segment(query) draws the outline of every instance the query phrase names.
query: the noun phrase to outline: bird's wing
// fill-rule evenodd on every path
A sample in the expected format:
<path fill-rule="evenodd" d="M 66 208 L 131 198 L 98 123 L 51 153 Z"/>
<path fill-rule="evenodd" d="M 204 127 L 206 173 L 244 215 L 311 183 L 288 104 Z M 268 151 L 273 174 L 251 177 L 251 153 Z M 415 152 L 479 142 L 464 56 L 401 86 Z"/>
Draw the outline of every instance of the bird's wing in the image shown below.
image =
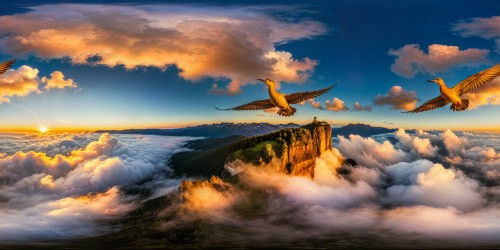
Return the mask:
<path fill-rule="evenodd" d="M 216 107 L 216 109 L 221 110 L 238 110 L 236 111 L 245 110 L 260 110 L 264 109 L 273 108 L 274 106 L 270 101 L 269 99 L 264 99 L 266 100 L 260 100 L 251 102 L 246 104 L 231 108 L 225 109 L 221 109 Z"/>
<path fill-rule="evenodd" d="M 15 59 L 8 61 L 0 64 L 0 74 L 3 74 L 4 73 L 15 63 L 16 59 Z"/>
<path fill-rule="evenodd" d="M 285 97 L 288 103 L 291 104 L 296 104 L 309 99 L 314 98 L 323 94 L 327 92 L 335 86 L 334 84 L 333 86 L 323 89 L 320 90 L 303 92 L 296 93 L 285 95 Z"/>
<path fill-rule="evenodd" d="M 441 95 L 437 97 L 428 101 L 422 105 L 410 111 L 404 112 L 405 113 L 416 113 L 420 112 L 427 111 L 439 108 L 447 104 L 448 103 Z"/>
<path fill-rule="evenodd" d="M 452 88 L 459 96 L 470 92 L 482 86 L 498 76 L 500 76 L 500 64 L 497 64 L 497 65 L 470 76 Z"/>

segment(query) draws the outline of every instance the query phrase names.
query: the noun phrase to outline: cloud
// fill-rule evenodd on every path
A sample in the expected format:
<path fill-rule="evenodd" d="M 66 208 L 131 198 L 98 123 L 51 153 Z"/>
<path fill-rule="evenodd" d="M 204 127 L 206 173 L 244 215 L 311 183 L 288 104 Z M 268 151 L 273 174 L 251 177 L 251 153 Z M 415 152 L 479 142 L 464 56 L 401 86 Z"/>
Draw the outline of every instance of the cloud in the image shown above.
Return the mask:
<path fill-rule="evenodd" d="M 391 106 L 391 109 L 396 109 L 404 110 L 408 111 L 414 109 L 418 100 L 420 100 L 416 96 L 416 91 L 405 91 L 402 87 L 398 86 L 394 86 L 384 95 L 377 94 L 374 100 L 374 104 L 380 106 L 387 105 Z"/>
<path fill-rule="evenodd" d="M 324 108 L 321 103 L 313 100 L 311 100 L 311 107 L 317 109 L 324 110 Z"/>
<path fill-rule="evenodd" d="M 363 106 L 358 102 L 355 102 L 353 106 L 353 111 L 364 111 L 371 112 L 373 108 L 369 105 Z"/>
<path fill-rule="evenodd" d="M 373 168 L 380 168 L 386 165 L 396 163 L 404 160 L 408 155 L 403 151 L 394 147 L 389 141 L 385 140 L 384 142 L 380 143 L 371 138 L 364 138 L 358 135 L 351 134 L 348 138 L 342 136 L 338 136 L 339 140 L 338 147 L 340 151 L 349 158 L 353 159 L 360 165 Z"/>
<path fill-rule="evenodd" d="M 184 137 L 173 137 L 130 135 L 118 135 L 86 133 L 49 134 L 42 136 L 32 133 L 25 134 L 0 134 L 0 142 L 9 146 L 10 150 L 0 156 L 0 242 L 8 240 L 28 240 L 68 238 L 98 234 L 106 232 L 111 228 L 102 227 L 101 221 L 117 217 L 134 208 L 135 197 L 121 192 L 122 187 L 133 187 L 136 183 L 143 181 L 135 188 L 148 190 L 157 195 L 171 191 L 170 187 L 178 185 L 179 181 L 166 178 L 171 169 L 165 166 L 171 155 L 180 150 L 185 141 L 191 139 Z"/>
<path fill-rule="evenodd" d="M 185 182 L 180 186 L 181 197 L 175 196 L 157 219 L 163 233 L 176 232 L 177 226 L 188 230 L 194 224 L 198 241 L 228 246 L 246 244 L 254 246 L 269 246 L 270 242 L 285 246 L 305 242 L 314 246 L 324 246 L 325 242 L 337 242 L 354 247 L 363 245 L 366 239 L 378 246 L 391 246 L 411 242 L 416 246 L 445 246 L 455 247 L 494 246 L 499 244 L 500 192 L 498 188 L 500 157 L 497 134 L 444 131 L 400 131 L 378 135 L 376 140 L 353 135 L 346 137 L 339 136 L 332 150 L 324 152 L 316 161 L 314 179 L 276 172 L 274 164 L 256 166 L 242 163 L 229 163 L 224 167 L 237 176 L 228 181 L 217 178 L 203 181 Z M 109 229 L 103 221 L 119 217 L 134 207 L 142 198 L 121 191 L 122 187 L 132 187 L 125 190 L 148 190 L 155 198 L 177 189 L 179 180 L 165 178 L 170 170 L 165 164 L 173 153 L 179 151 L 188 138 L 155 136 L 76 133 L 62 135 L 50 134 L 44 140 L 33 134 L 0 134 L 0 175 L 0 242 L 10 239 L 25 241 L 37 239 L 55 239 L 77 237 L 106 233 Z M 17 151 L 19 147 L 25 148 L 30 146 L 38 152 Z M 214 233 L 205 238 L 203 229 Z M 346 164 L 347 159 L 354 160 L 357 164 Z"/>
<path fill-rule="evenodd" d="M 207 182 L 202 185 L 204 195 L 199 195 L 195 199 L 197 206 L 202 209 L 189 209 L 190 213 L 180 213 L 184 224 L 197 218 L 208 220 L 211 228 L 230 229 L 210 236 L 209 242 L 222 242 L 229 237 L 232 244 L 252 243 L 256 246 L 266 246 L 271 241 L 282 245 L 311 240 L 321 247 L 326 242 L 341 240 L 346 245 L 357 246 L 367 237 L 379 246 L 388 246 L 396 244 L 406 244 L 410 241 L 417 246 L 457 246 L 495 245 L 499 243 L 497 235 L 500 231 L 497 218 L 500 211 L 494 192 L 494 186 L 487 186 L 468 172 L 424 159 L 418 159 L 420 152 L 402 143 L 392 144 L 389 140 L 379 143 L 372 139 L 352 135 L 347 139 L 339 136 L 338 150 L 334 148 L 316 159 L 314 179 L 287 175 L 276 171 L 272 164 L 260 166 L 228 163 L 226 167 L 239 177 L 237 184 L 220 180 Z M 407 139 L 417 138 L 430 140 L 437 147 L 445 146 L 440 135 L 434 132 L 407 132 L 401 129 L 398 134 L 386 134 L 388 139 L 396 136 Z M 467 156 L 478 164 L 498 156 L 494 151 L 466 147 L 464 151 L 474 155 Z M 433 150 L 435 160 L 445 160 L 447 151 Z M 343 165 L 347 158 L 354 159 L 359 165 Z M 192 206 L 193 199 L 183 206 Z M 411 161 L 415 156 L 417 160 Z"/>
<path fill-rule="evenodd" d="M 493 39 L 496 43 L 497 48 L 497 52 L 500 51 L 500 16 L 493 16 L 489 18 L 473 18 L 466 20 L 453 24 L 452 31 L 456 32 L 460 35 L 464 37 L 480 37 L 486 39 Z"/>
<path fill-rule="evenodd" d="M 321 103 L 321 102 L 316 101 L 313 99 L 309 99 L 304 101 L 303 101 L 299 103 L 298 104 L 298 105 L 302 105 L 302 106 L 306 104 L 306 103 L 310 103 L 312 108 L 323 110 L 324 110 L 324 108 L 322 104 Z"/>
<path fill-rule="evenodd" d="M 446 148 L 449 153 L 457 153 L 463 151 L 465 147 L 467 142 L 467 138 L 461 138 L 459 137 L 449 129 L 447 129 L 440 134 L 440 136 Z"/>
<path fill-rule="evenodd" d="M 43 5 L 30 8 L 30 12 L 1 16 L 0 43 L 3 52 L 19 56 L 32 54 L 43 59 L 68 58 L 75 64 L 99 64 L 111 67 L 122 65 L 128 69 L 146 66 L 164 69 L 174 65 L 180 70 L 179 75 L 186 80 L 197 81 L 207 77 L 215 79 L 229 79 L 230 83 L 223 89 L 214 84 L 210 92 L 233 94 L 241 92 L 241 86 L 255 83 L 257 77 L 268 77 L 278 82 L 301 83 L 306 81 L 318 62 L 309 58 L 295 59 L 290 52 L 277 50 L 275 46 L 297 40 L 308 39 L 326 33 L 326 29 L 323 24 L 314 21 L 295 19 L 278 19 L 269 13 L 277 11 L 298 11 L 293 8 L 281 8 L 269 6 L 253 7 L 204 7 L 184 5 L 141 5 L 137 6 L 113 5 L 66 5 Z"/>
<path fill-rule="evenodd" d="M 434 164 L 427 160 L 420 160 L 410 163 L 403 162 L 386 167 L 386 171 L 393 177 L 393 185 L 387 189 L 387 201 L 393 204 L 416 205 L 425 205 L 445 208 L 450 206 L 463 211 L 469 211 L 477 209 L 482 206 L 483 200 L 479 191 L 479 183 L 465 176 L 459 171 L 452 169 L 446 169 L 440 164 Z"/>
<path fill-rule="evenodd" d="M 345 102 L 338 98 L 335 98 L 330 102 L 328 99 L 325 103 L 326 109 L 329 110 L 336 112 L 340 112 L 349 110 L 349 108 L 343 103 Z"/>
<path fill-rule="evenodd" d="M 19 96 L 25 96 L 32 93 L 39 93 L 38 84 L 39 86 L 38 75 L 39 71 L 28 66 L 24 65 L 15 70 L 10 70 L 1 75 L 0 76 L 0 104 L 6 102 L 10 102 L 10 97 Z"/>
<path fill-rule="evenodd" d="M 58 88 L 62 89 L 66 87 L 70 87 L 75 88 L 76 86 L 72 79 L 64 80 L 64 76 L 62 72 L 58 71 L 54 71 L 51 75 L 51 78 L 43 77 L 40 79 L 38 75 L 39 70 L 26 65 L 23 65 L 16 69 L 9 70 L 0 76 L 0 104 L 7 102 L 10 102 L 10 98 L 26 96 L 32 93 L 39 93 L 43 92 L 39 88 L 39 84 L 46 83 L 45 89 L 47 90 L 51 88 Z"/>
<path fill-rule="evenodd" d="M 18 209 L 0 209 L 0 242 L 16 242 L 52 239 L 56 238 L 61 239 L 95 235 L 111 230 L 110 226 L 105 226 L 99 225 L 98 221 L 109 220 L 115 218 L 131 210 L 133 206 L 124 202 L 120 196 L 119 188 L 113 187 L 105 192 L 97 194 L 88 194 L 80 196 L 63 198 L 50 201 L 45 201 L 30 207 Z"/>
<path fill-rule="evenodd" d="M 426 73 L 434 75 L 437 73 L 446 71 L 451 68 L 469 66 L 477 66 L 481 64 L 486 64 L 490 61 L 486 58 L 490 51 L 473 48 L 462 50 L 457 46 L 453 46 L 434 44 L 428 46 L 428 55 L 416 44 L 408 44 L 397 50 L 392 49 L 388 52 L 389 54 L 397 57 L 395 61 L 391 66 L 391 70 L 398 75 L 409 78 L 413 77 L 418 73 Z"/>
<path fill-rule="evenodd" d="M 59 71 L 54 71 L 51 75 L 50 74 L 51 78 L 43 77 L 41 78 L 41 82 L 46 84 L 44 88 L 47 90 L 52 89 L 63 89 L 68 87 L 69 88 L 75 88 L 77 87 L 76 83 L 74 83 L 73 79 L 67 78 L 69 79 L 65 79 L 65 77 L 63 73 Z"/>
<path fill-rule="evenodd" d="M 485 105 L 500 105 L 500 77 L 497 77 L 487 84 L 476 90 L 472 92 L 465 95 L 464 98 L 469 99 L 469 108 L 473 109 Z"/>
<path fill-rule="evenodd" d="M 417 154 L 428 157 L 431 157 L 435 156 L 436 152 L 439 148 L 432 146 L 431 142 L 429 138 L 421 138 L 416 136 L 414 137 L 406 133 L 405 130 L 400 128 L 396 133 L 395 136 L 399 141 L 401 143 L 406 147 L 410 148 L 410 150 L 414 150 Z"/>
<path fill-rule="evenodd" d="M 453 239 L 456 246 L 472 246 L 476 244 L 497 244 L 496 236 L 500 231 L 497 218 L 500 211 L 498 207 L 485 209 L 470 213 L 465 213 L 452 207 L 444 208 L 437 208 L 425 206 L 416 206 L 412 207 L 401 207 L 388 211 L 384 214 L 383 227 L 388 228 L 393 232 L 404 235 L 410 233 L 424 235 L 429 238 L 429 237 L 441 239 Z"/>

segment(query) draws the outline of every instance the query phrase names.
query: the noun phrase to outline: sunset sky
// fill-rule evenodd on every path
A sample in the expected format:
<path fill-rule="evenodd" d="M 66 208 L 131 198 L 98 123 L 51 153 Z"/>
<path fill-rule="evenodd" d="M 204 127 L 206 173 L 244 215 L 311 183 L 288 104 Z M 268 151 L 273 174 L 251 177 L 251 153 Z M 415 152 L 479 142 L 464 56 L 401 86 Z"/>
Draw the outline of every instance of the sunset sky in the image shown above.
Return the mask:
<path fill-rule="evenodd" d="M 471 109 L 464 112 L 451 112 L 448 106 L 437 110 L 416 114 L 401 113 L 439 95 L 438 86 L 425 80 L 442 77 L 450 88 L 468 76 L 500 62 L 500 9 L 497 1 L 352 1 L 291 1 L 227 1 L 187 1 L 181 4 L 165 1 L 148 1 L 147 5 L 131 1 L 80 1 L 76 4 L 65 4 L 60 1 L 11 1 L 0 6 L 0 61 L 18 58 L 10 71 L 0 76 L 0 130 L 36 129 L 43 126 L 53 130 L 80 129 L 165 128 L 207 123 L 234 122 L 307 123 L 315 116 L 332 124 L 363 123 L 388 127 L 500 131 L 500 77 L 471 96 Z M 281 117 L 273 113 L 261 111 L 217 111 L 214 107 L 231 107 L 268 97 L 266 87 L 256 78 L 271 78 L 281 83 L 280 92 L 289 93 L 319 89 L 338 84 L 333 90 L 301 106 L 294 117 Z"/>

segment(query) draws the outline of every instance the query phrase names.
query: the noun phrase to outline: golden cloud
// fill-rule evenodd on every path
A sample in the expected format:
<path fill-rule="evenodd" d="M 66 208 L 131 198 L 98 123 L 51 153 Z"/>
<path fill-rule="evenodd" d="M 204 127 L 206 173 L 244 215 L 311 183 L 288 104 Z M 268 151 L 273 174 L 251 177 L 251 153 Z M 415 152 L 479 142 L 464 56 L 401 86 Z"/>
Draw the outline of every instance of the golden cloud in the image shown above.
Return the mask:
<path fill-rule="evenodd" d="M 44 88 L 46 89 L 46 90 L 55 88 L 56 89 L 63 89 L 67 87 L 70 88 L 77 88 L 76 83 L 74 83 L 73 79 L 65 79 L 65 77 L 63 73 L 59 71 L 55 71 L 50 75 L 51 77 L 49 78 L 45 77 L 45 76 L 41 78 L 41 82 L 45 83 L 46 84 Z"/>
<path fill-rule="evenodd" d="M 205 77 L 230 79 L 230 83 L 223 89 L 219 89 L 215 84 L 212 93 L 239 94 L 241 86 L 254 83 L 258 77 L 272 78 L 278 82 L 300 83 L 307 80 L 317 63 L 313 59 L 305 58 L 298 60 L 293 58 L 291 53 L 284 51 L 277 51 L 275 45 L 295 40 L 308 38 L 325 33 L 327 29 L 319 22 L 297 20 L 291 21 L 278 20 L 265 12 L 258 8 L 214 8 L 209 12 L 198 7 L 168 6 L 135 6 L 87 5 L 46 5 L 31 8 L 30 12 L 19 14 L 1 16 L 0 38 L 1 51 L 18 56 L 32 54 L 44 59 L 59 58 L 69 58 L 74 64 L 91 64 L 95 63 L 111 67 L 122 65 L 128 69 L 133 69 L 139 66 L 149 66 L 165 69 L 173 65 L 179 68 L 181 78 L 192 81 L 197 81 Z"/>

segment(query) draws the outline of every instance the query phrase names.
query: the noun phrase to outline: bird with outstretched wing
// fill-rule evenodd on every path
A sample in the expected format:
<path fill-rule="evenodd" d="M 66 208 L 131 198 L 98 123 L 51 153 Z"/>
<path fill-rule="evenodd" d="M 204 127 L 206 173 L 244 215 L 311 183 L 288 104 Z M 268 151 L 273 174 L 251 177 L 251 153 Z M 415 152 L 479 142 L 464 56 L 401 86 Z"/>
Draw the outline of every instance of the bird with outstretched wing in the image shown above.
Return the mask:
<path fill-rule="evenodd" d="M 437 83 L 440 87 L 440 91 L 441 95 L 428 101 L 422 105 L 412 110 L 405 112 L 406 113 L 415 113 L 427 111 L 439 108 L 451 103 L 450 109 L 454 111 L 462 111 L 468 108 L 470 100 L 461 98 L 462 95 L 469 93 L 492 81 L 496 77 L 500 76 L 500 63 L 494 66 L 468 77 L 450 89 L 445 84 L 442 78 L 437 78 L 428 81 Z"/>
<path fill-rule="evenodd" d="M 251 102 L 246 104 L 231 108 L 225 109 L 221 109 L 216 107 L 216 109 L 221 110 L 234 110 L 238 111 L 245 110 L 258 110 L 267 109 L 275 107 L 278 107 L 279 109 L 277 113 L 282 116 L 292 116 L 297 110 L 289 104 L 295 104 L 314 98 L 323 94 L 327 92 L 336 85 L 330 87 L 319 90 L 313 91 L 300 92 L 291 94 L 283 94 L 279 92 L 275 89 L 275 83 L 270 79 L 263 80 L 261 79 L 257 79 L 268 85 L 269 89 L 269 99 L 260 100 Z"/>

